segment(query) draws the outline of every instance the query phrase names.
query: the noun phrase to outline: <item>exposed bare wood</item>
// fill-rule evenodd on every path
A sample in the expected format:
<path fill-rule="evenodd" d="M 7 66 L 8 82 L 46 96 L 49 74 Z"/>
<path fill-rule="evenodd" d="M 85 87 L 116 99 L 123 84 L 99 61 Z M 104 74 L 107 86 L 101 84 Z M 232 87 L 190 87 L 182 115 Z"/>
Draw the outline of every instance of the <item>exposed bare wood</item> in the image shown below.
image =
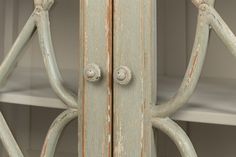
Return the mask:
<path fill-rule="evenodd" d="M 155 82 L 155 65 L 156 53 L 155 48 L 156 34 L 155 36 L 156 28 L 156 0 L 148 0 L 150 1 L 142 0 L 114 0 L 114 69 L 125 66 L 132 72 L 132 80 L 128 83 L 122 85 L 118 83 L 114 82 L 114 143 L 113 156 L 118 157 L 147 157 L 151 156 L 151 143 L 152 127 L 150 117 L 149 108 L 151 103 L 155 102 L 156 93 Z"/>
<path fill-rule="evenodd" d="M 79 156 L 84 157 L 96 156 L 97 157 L 110 157 L 112 152 L 112 4 L 113 6 L 112 0 L 100 0 L 95 3 L 93 0 L 82 0 L 80 3 L 80 63 L 79 70 L 80 68 L 79 87 L 79 105 L 81 109 L 79 112 Z M 84 70 L 91 64 L 96 64 L 101 70 L 102 76 L 100 80 L 96 82 L 87 81 L 84 76 Z"/>

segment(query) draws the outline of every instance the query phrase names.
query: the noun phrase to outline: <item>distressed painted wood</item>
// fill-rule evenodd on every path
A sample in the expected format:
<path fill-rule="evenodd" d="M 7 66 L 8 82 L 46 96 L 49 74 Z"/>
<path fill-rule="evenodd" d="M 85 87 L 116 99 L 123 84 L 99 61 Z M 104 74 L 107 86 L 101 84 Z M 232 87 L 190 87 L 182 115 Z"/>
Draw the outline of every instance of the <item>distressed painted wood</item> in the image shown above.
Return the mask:
<path fill-rule="evenodd" d="M 79 105 L 81 110 L 79 110 L 79 157 L 110 157 L 112 152 L 112 0 L 100 0 L 96 1 L 92 0 L 80 0 L 80 59 L 79 74 L 80 72 L 79 81 Z M 97 82 L 90 82 L 85 79 L 84 72 L 88 64 L 95 64 L 99 66 L 102 73 L 102 78 Z"/>
<path fill-rule="evenodd" d="M 156 26 L 156 0 L 146 1 L 148 0 L 114 0 L 114 69 L 115 69 L 121 66 L 126 66 L 132 71 L 132 81 L 127 85 L 121 85 L 115 82 L 114 83 L 114 135 L 114 149 L 113 157 L 147 157 L 151 156 L 151 146 L 152 128 L 150 118 L 149 108 L 151 103 L 155 102 L 156 93 L 155 91 L 156 73 L 155 58 Z"/>
<path fill-rule="evenodd" d="M 50 157 L 54 155 L 58 140 L 62 131 L 68 123 L 79 115 L 78 140 L 78 149 L 79 157 L 146 157 L 155 156 L 152 151 L 153 127 L 159 129 L 165 133 L 174 141 L 183 157 L 196 157 L 197 155 L 189 139 L 182 129 L 175 123 L 167 117 L 183 106 L 194 91 L 200 75 L 206 52 L 208 41 L 210 26 L 215 30 L 217 34 L 235 57 L 236 55 L 236 37 L 223 20 L 213 6 L 215 0 L 193 0 L 193 2 L 199 10 L 199 20 L 196 34 L 196 38 L 191 59 L 183 82 L 177 94 L 171 100 L 166 103 L 156 106 L 156 60 L 156 0 L 128 0 L 100 0 L 95 2 L 92 0 L 80 0 L 80 44 L 80 59 L 78 71 L 80 75 L 79 82 L 79 92 L 78 97 L 69 90 L 64 87 L 62 83 L 53 48 L 49 20 L 49 11 L 54 1 L 52 0 L 35 0 L 35 9 L 7 56 L 0 68 L 0 84 L 7 80 L 9 75 L 15 67 L 18 61 L 22 49 L 28 41 L 37 28 L 40 44 L 50 83 L 54 91 L 61 100 L 67 105 L 68 109 L 59 115 L 52 124 L 49 130 L 41 153 L 41 157 Z M 0 113 L 0 138 L 4 145 L 10 156 L 14 157 L 23 155 L 4 118 Z M 96 68 L 86 72 L 88 65 L 92 65 Z M 95 74 L 98 74 L 94 80 L 89 77 L 94 75 L 93 70 L 97 70 Z M 124 71 L 115 71 L 120 68 Z M 99 70 L 101 68 L 101 79 Z M 120 81 L 125 78 L 128 80 Z M 130 76 L 131 82 L 128 81 Z"/>

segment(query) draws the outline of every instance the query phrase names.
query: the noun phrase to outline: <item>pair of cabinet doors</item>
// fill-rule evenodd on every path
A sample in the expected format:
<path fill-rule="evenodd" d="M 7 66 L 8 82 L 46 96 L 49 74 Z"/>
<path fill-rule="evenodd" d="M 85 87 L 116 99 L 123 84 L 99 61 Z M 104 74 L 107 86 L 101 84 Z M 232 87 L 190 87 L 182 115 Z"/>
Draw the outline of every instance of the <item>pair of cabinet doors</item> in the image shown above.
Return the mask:
<path fill-rule="evenodd" d="M 174 97 L 165 103 L 156 106 L 156 81 L 156 54 L 157 20 L 156 13 L 157 9 L 156 0 L 80 0 L 79 53 L 79 63 L 78 70 L 79 76 L 78 97 L 72 94 L 63 86 L 53 50 L 49 24 L 49 18 L 48 13 L 55 0 L 34 0 L 35 9 L 19 35 L 12 48 L 0 67 L 1 76 L 0 83 L 4 81 L 14 68 L 20 55 L 20 51 L 28 40 L 37 29 L 38 31 L 39 41 L 50 83 L 53 89 L 61 100 L 69 107 L 55 119 L 50 128 L 43 147 L 41 157 L 53 157 L 57 142 L 64 127 L 73 119 L 78 117 L 78 157 L 148 157 L 155 156 L 154 140 L 153 131 L 153 126 L 160 129 L 170 137 L 178 147 L 182 156 L 189 157 L 195 157 L 197 156 L 191 142 L 181 128 L 168 117 L 183 105 L 184 105 L 193 92 L 199 77 L 207 46 L 209 34 L 211 27 L 216 31 L 230 49 L 234 50 L 235 48 L 231 41 L 233 34 L 214 9 L 214 0 L 192 0 L 195 5 L 199 10 L 196 38 L 193 51 L 185 77 L 180 89 Z M 11 157 L 23 157 L 23 156 L 1 113 L 0 115 L 0 138 Z"/>
<path fill-rule="evenodd" d="M 79 110 L 78 108 L 79 116 L 79 156 L 84 157 L 151 157 L 152 128 L 149 111 L 151 104 L 155 103 L 156 94 L 155 77 L 156 29 L 156 0 L 101 0 L 97 1 L 91 0 L 82 0 L 80 4 L 80 64 L 79 71 L 80 75 L 79 84 Z"/>
<path fill-rule="evenodd" d="M 39 37 L 39 42 L 45 64 L 49 77 L 49 81 L 53 89 L 62 101 L 68 106 L 67 110 L 60 114 L 51 125 L 42 150 L 41 157 L 52 157 L 56 148 L 57 142 L 64 127 L 73 119 L 78 117 L 78 157 L 150 157 L 152 152 L 151 145 L 153 138 L 152 133 L 151 110 L 151 105 L 155 104 L 156 94 L 155 90 L 156 74 L 156 60 L 156 0 L 80 0 L 80 7 L 79 48 L 79 63 L 78 70 L 79 76 L 78 97 L 70 93 L 62 84 L 56 61 L 50 32 L 49 13 L 54 0 L 34 0 L 35 8 L 2 64 L 0 68 L 0 84 L 4 81 L 12 71 L 17 63 L 22 49 L 36 29 Z M 22 157 L 24 156 L 13 136 L 2 114 L 0 112 L 0 138 L 10 157 Z"/>

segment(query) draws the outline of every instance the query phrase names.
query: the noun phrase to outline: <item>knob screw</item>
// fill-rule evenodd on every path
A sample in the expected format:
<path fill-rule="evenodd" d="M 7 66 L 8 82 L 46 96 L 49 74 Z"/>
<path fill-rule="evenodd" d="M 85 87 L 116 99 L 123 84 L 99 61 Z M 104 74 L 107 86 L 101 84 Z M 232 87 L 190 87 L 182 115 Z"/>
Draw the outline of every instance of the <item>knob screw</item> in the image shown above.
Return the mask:
<path fill-rule="evenodd" d="M 115 81 L 121 85 L 125 85 L 129 84 L 132 78 L 131 70 L 127 67 L 125 66 L 121 66 L 115 70 Z"/>
<path fill-rule="evenodd" d="M 87 81 L 92 82 L 96 82 L 100 80 L 101 78 L 101 71 L 98 65 L 91 63 L 93 64 L 88 64 L 86 68 L 85 67 L 84 75 Z"/>

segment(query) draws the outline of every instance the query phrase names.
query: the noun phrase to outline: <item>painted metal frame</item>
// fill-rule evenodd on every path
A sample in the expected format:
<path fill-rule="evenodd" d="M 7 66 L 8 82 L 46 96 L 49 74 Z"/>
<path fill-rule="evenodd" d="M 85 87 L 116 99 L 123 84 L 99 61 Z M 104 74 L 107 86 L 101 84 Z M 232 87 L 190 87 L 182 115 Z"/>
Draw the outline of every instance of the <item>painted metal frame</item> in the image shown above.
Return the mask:
<path fill-rule="evenodd" d="M 55 0 L 34 0 L 35 8 L 32 14 L 29 18 L 13 45 L 0 67 L 0 84 L 3 86 L 6 82 L 9 76 L 12 72 L 23 54 L 22 50 L 28 42 L 37 29 L 38 33 L 40 46 L 44 61 L 45 67 L 47 71 L 48 77 L 52 88 L 57 95 L 68 107 L 65 111 L 58 116 L 52 124 L 49 130 L 40 156 L 43 157 L 50 157 L 54 156 L 56 146 L 60 135 L 62 131 L 69 122 L 78 116 L 78 106 L 79 108 L 77 97 L 74 93 L 63 86 L 63 80 L 60 73 L 58 68 L 52 43 L 49 20 L 49 11 Z M 13 136 L 1 112 L 0 113 L 0 127 L 1 125 L 0 134 L 0 138 L 2 142 L 10 157 L 22 157 L 24 156 Z"/>
<path fill-rule="evenodd" d="M 209 38 L 210 30 L 213 29 L 225 45 L 230 51 L 232 55 L 236 56 L 236 37 L 215 9 L 214 6 L 215 0 L 192 0 L 193 4 L 199 9 L 198 18 L 197 28 L 196 33 L 195 40 L 189 64 L 182 83 L 179 89 L 176 93 L 175 96 L 166 102 L 156 105 L 152 105 L 151 111 L 153 116 L 152 121 L 154 127 L 158 128 L 168 135 L 176 144 L 180 152 L 183 157 L 196 157 L 197 155 L 187 135 L 183 132 L 181 128 L 176 125 L 173 121 L 168 118 L 166 118 L 174 113 L 187 103 L 187 102 L 193 93 L 199 80 L 206 54 L 208 43 Z"/>

